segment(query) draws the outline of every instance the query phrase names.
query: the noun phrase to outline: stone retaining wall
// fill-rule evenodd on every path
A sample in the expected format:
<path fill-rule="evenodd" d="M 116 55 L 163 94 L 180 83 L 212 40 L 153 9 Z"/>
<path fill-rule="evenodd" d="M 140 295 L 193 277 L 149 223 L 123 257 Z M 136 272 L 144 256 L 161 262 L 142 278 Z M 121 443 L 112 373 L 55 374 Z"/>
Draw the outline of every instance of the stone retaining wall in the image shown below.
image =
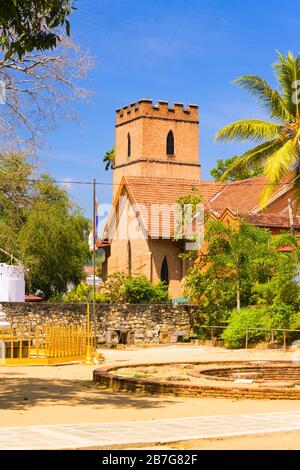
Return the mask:
<path fill-rule="evenodd" d="M 197 307 L 188 305 L 158 305 L 148 304 L 144 305 L 120 304 L 96 304 L 97 335 L 99 342 L 106 343 L 123 342 L 127 344 L 143 344 L 176 342 L 180 333 L 190 335 L 194 324 L 201 317 L 201 313 Z M 86 323 L 86 304 L 78 304 L 48 303 L 3 303 L 3 309 L 9 320 L 15 322 L 24 321 L 28 322 L 33 326 L 37 324 L 49 324 L 59 322 L 66 324 L 71 323 Z"/>

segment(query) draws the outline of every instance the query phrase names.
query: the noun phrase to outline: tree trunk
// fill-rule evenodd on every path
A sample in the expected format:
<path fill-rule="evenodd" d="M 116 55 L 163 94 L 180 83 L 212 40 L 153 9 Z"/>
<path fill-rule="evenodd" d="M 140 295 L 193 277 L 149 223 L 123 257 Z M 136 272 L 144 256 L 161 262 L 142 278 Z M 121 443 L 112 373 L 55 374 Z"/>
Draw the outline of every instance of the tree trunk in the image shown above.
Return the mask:
<path fill-rule="evenodd" d="M 237 289 L 236 292 L 237 307 L 237 311 L 240 312 L 241 308 L 240 293 L 240 280 L 239 278 L 237 279 L 236 288 Z"/>

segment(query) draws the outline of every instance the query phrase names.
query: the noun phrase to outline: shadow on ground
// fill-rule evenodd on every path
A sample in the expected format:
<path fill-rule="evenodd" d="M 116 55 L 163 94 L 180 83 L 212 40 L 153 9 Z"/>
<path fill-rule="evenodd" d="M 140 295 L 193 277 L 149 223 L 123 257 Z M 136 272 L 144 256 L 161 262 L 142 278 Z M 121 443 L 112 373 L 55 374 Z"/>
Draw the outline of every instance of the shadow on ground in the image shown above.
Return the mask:
<path fill-rule="evenodd" d="M 107 405 L 113 406 L 117 408 L 131 408 L 140 409 L 161 407 L 174 404 L 173 400 L 164 400 L 155 398 L 132 395 L 116 392 L 109 392 L 98 389 L 93 383 L 85 380 L 65 380 L 49 379 L 0 377 L 0 410 L 26 410 L 39 405 L 51 406 L 51 405 L 74 406 L 82 405 L 93 406 L 98 409 Z"/>

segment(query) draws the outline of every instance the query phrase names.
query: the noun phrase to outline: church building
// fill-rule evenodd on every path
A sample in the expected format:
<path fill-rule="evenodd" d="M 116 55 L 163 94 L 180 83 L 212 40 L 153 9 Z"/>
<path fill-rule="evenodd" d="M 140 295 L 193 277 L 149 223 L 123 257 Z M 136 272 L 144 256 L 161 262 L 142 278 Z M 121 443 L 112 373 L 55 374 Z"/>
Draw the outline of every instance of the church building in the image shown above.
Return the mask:
<path fill-rule="evenodd" d="M 203 199 L 205 211 L 215 220 L 223 220 L 227 223 L 243 216 L 254 225 L 271 229 L 274 234 L 292 227 L 300 232 L 300 215 L 292 187 L 292 182 L 287 179 L 279 187 L 266 208 L 262 211 L 259 206 L 259 196 L 265 184 L 265 176 L 229 183 L 206 181 L 201 180 L 201 166 L 199 160 L 199 109 L 197 105 L 190 105 L 186 108 L 180 103 L 174 103 L 172 107 L 165 101 L 159 101 L 155 106 L 151 100 L 144 99 L 116 111 L 116 127 L 115 162 L 113 170 L 113 208 L 107 222 L 100 246 L 104 249 L 106 258 L 103 267 L 103 277 L 118 272 L 122 272 L 134 275 L 144 274 L 151 282 L 166 281 L 169 286 L 169 294 L 173 298 L 182 296 L 182 286 L 191 262 L 179 256 L 187 250 L 187 240 L 176 235 L 176 220 L 175 213 L 179 198 L 187 195 L 196 189 Z"/>

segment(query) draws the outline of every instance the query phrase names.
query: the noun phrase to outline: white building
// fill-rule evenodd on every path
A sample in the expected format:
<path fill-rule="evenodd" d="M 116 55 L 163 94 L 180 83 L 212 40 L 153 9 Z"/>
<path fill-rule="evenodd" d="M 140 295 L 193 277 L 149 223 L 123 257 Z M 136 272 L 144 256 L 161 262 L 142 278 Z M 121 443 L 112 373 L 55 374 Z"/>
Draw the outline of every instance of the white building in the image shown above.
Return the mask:
<path fill-rule="evenodd" d="M 21 266 L 16 266 L 4 264 L 0 264 L 0 302 L 25 302 L 25 289 L 24 268 Z"/>

